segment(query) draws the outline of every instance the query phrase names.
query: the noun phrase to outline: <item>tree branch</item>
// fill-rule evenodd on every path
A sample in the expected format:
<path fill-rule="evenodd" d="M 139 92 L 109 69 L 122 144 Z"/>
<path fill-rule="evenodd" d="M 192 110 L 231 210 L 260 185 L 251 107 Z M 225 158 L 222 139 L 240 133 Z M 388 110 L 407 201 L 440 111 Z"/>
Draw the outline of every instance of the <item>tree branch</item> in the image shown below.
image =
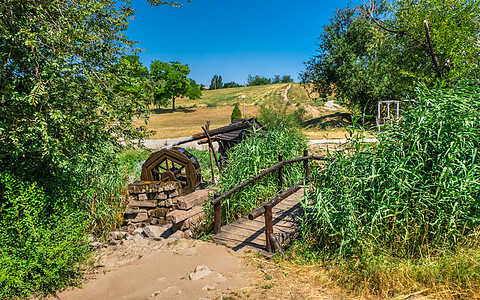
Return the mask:
<path fill-rule="evenodd" d="M 426 36 L 428 44 L 428 51 L 432 59 L 435 69 L 439 76 L 443 75 L 442 74 L 442 69 L 439 63 L 438 57 L 435 54 L 432 42 L 429 28 L 427 20 L 423 20 L 425 28 Z"/>

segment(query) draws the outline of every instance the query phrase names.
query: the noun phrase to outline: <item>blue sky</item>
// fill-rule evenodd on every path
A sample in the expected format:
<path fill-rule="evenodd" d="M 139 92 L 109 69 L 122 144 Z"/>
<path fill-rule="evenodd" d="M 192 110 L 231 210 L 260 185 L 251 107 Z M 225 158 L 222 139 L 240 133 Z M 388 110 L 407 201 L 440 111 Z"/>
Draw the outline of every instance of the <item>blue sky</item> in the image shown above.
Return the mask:
<path fill-rule="evenodd" d="M 146 0 L 133 0 L 132 5 L 136 12 L 135 19 L 131 21 L 127 34 L 132 39 L 141 43 L 139 47 L 147 50 L 139 55 L 141 61 L 147 68 L 152 60 L 169 61 L 178 61 L 189 66 L 191 70 L 189 77 L 208 86 L 214 74 L 222 76 L 224 82 L 234 81 L 240 84 L 245 84 L 249 74 L 270 77 L 274 75 L 291 75 L 294 80 L 298 82 L 298 73 L 303 70 L 303 62 L 309 60 L 315 53 L 317 40 L 324 24 L 328 24 L 336 8 L 345 7 L 349 0 L 330 1 L 310 0 L 299 1 L 273 0 L 243 0 L 238 1 L 224 0 L 193 0 L 180 8 L 165 6 L 156 7 L 150 6 Z"/>

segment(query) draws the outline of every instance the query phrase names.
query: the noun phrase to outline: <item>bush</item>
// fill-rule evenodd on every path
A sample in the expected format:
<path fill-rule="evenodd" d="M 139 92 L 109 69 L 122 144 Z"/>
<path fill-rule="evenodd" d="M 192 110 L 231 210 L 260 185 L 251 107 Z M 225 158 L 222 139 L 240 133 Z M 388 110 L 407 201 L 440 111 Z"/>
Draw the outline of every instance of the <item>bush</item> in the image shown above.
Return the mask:
<path fill-rule="evenodd" d="M 277 104 L 261 105 L 260 108 L 260 113 L 258 119 L 265 126 L 270 129 L 274 129 L 281 128 L 287 130 L 299 130 L 303 121 L 304 115 L 306 114 L 306 110 L 302 107 L 301 107 L 296 110 L 289 110 L 288 106 L 287 106 L 282 103 L 275 103 Z"/>
<path fill-rule="evenodd" d="M 216 103 L 209 103 L 208 102 L 207 107 L 216 107 L 219 105 Z"/>
<path fill-rule="evenodd" d="M 233 122 L 234 119 L 240 119 L 242 118 L 242 114 L 239 108 L 239 103 L 235 103 L 235 105 L 231 115 L 231 121 Z"/>
<path fill-rule="evenodd" d="M 79 262 L 83 261 L 88 253 L 88 247 L 84 240 L 87 224 L 87 215 L 73 211 L 66 203 L 70 202 L 65 199 L 53 199 L 45 195 L 44 191 L 34 183 L 23 182 L 8 173 L 2 172 L 0 176 L 0 228 L 0 247 L 2 254 L 0 258 L 0 299 L 19 297 L 25 298 L 35 293 L 48 293 L 72 283 L 80 274 Z"/>

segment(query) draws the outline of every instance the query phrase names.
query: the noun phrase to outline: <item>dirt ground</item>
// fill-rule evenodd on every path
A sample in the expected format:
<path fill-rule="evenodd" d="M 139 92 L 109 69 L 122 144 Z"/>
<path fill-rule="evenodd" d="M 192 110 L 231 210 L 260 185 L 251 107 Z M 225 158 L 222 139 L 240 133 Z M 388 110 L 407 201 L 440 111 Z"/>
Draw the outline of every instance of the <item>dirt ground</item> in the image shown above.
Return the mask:
<path fill-rule="evenodd" d="M 182 239 L 156 241 L 138 236 L 121 244 L 99 249 L 95 254 L 96 265 L 86 276 L 81 287 L 70 288 L 46 299 L 59 299 L 63 300 L 156 299 L 320 299 L 342 299 L 341 292 L 337 289 L 329 287 L 328 280 L 320 269 L 316 269 L 312 274 L 311 269 L 299 268 L 275 263 L 253 253 L 238 254 L 227 248 L 210 242 L 188 239 Z"/>

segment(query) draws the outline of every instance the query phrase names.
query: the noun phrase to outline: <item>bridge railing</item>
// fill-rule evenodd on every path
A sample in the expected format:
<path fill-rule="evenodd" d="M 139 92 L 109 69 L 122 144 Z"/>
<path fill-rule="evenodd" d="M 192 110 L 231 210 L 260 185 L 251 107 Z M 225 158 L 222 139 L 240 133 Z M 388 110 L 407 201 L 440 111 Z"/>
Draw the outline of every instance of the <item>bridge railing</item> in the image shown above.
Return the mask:
<path fill-rule="evenodd" d="M 251 220 L 265 213 L 267 250 L 271 252 L 272 246 L 280 250 L 277 246 L 278 243 L 274 237 L 273 231 L 272 208 L 284 199 L 300 189 L 302 185 L 308 182 L 310 178 L 309 165 L 309 160 L 327 160 L 325 157 L 308 155 L 308 150 L 304 150 L 303 157 L 295 158 L 287 160 L 283 160 L 283 155 L 279 154 L 279 162 L 261 172 L 257 175 L 250 178 L 223 194 L 215 193 L 214 198 L 211 202 L 214 208 L 214 222 L 210 229 L 216 234 L 221 232 L 221 224 L 222 220 L 221 209 L 221 201 L 226 199 L 234 193 L 242 189 L 248 185 L 262 178 L 268 174 L 278 170 L 279 188 L 282 188 L 283 184 L 283 167 L 286 165 L 299 162 L 303 162 L 305 179 L 301 182 L 293 186 L 282 192 L 259 208 L 250 214 L 252 216 Z"/>

